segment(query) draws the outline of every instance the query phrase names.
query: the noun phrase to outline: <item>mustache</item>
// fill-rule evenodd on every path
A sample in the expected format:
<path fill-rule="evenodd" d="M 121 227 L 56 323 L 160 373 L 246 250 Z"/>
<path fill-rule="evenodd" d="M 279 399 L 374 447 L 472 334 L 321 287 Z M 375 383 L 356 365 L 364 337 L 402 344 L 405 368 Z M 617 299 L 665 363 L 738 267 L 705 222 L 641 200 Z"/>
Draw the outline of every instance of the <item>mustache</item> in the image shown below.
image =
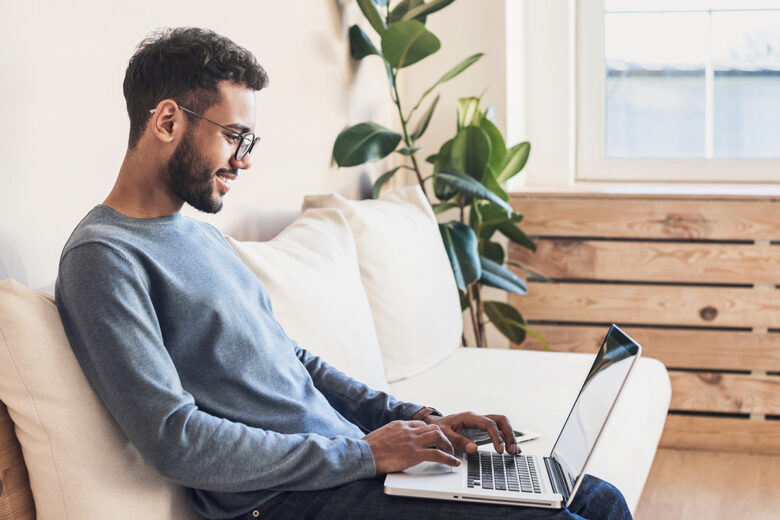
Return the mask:
<path fill-rule="evenodd" d="M 229 170 L 227 169 L 222 168 L 218 170 L 217 169 L 216 174 L 225 173 L 230 174 L 236 177 L 238 176 L 238 170 L 236 169 L 231 169 Z"/>

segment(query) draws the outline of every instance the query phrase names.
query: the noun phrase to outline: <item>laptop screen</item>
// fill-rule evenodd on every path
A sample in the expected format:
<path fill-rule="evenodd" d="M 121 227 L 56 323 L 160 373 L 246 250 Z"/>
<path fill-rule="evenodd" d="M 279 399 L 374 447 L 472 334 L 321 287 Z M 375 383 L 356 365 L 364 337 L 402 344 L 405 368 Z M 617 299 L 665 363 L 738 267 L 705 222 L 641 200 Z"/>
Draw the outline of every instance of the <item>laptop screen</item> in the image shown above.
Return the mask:
<path fill-rule="evenodd" d="M 633 363 L 640 351 L 640 346 L 613 324 L 607 334 L 555 445 L 551 455 L 560 465 L 572 488 L 576 480 L 581 474 L 599 435 L 616 400 Z"/>

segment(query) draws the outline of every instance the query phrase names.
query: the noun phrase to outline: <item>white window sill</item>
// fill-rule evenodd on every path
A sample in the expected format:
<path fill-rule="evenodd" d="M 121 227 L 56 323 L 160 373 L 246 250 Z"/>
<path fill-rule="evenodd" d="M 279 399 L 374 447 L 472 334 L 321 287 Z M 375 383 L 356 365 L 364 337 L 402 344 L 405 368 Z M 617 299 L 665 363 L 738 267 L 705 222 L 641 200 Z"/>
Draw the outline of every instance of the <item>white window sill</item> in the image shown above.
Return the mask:
<path fill-rule="evenodd" d="M 579 181 L 566 186 L 556 185 L 527 185 L 518 187 L 511 192 L 516 195 L 538 194 L 543 193 L 576 195 L 580 194 L 665 196 L 672 195 L 723 197 L 780 197 L 780 183 L 743 183 L 739 184 L 719 183 L 657 183 L 635 182 L 595 182 Z"/>

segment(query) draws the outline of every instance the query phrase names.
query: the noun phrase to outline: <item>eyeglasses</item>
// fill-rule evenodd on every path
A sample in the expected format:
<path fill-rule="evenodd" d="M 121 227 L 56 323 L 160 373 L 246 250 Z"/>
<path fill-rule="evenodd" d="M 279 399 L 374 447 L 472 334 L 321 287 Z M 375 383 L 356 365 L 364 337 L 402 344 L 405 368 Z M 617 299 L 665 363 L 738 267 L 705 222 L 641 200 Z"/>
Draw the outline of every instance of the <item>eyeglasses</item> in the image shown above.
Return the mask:
<path fill-rule="evenodd" d="M 227 127 L 213 121 L 178 104 L 179 108 L 188 113 L 198 118 L 202 119 L 223 129 L 233 136 L 238 139 L 236 150 L 234 156 L 237 161 L 241 161 L 249 154 L 251 154 L 256 143 L 260 140 L 260 136 L 255 136 L 254 132 L 239 133 Z M 152 114 L 156 112 L 156 108 L 149 111 Z"/>

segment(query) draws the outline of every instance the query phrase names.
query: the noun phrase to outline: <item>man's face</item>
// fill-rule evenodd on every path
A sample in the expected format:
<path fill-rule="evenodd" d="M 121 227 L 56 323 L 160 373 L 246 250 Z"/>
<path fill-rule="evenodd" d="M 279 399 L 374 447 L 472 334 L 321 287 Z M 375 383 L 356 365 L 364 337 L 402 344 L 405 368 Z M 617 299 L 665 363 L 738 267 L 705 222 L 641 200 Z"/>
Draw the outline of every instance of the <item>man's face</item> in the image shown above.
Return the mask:
<path fill-rule="evenodd" d="M 251 165 L 251 160 L 248 155 L 240 161 L 235 160 L 235 153 L 238 141 L 235 136 L 226 130 L 207 121 L 192 117 L 188 122 L 183 137 L 168 162 L 168 173 L 171 190 L 182 200 L 202 212 L 215 213 L 221 210 L 224 196 L 229 190 L 240 169 L 248 169 Z M 220 85 L 221 101 L 209 108 L 201 115 L 240 134 L 254 130 L 255 123 L 255 96 L 253 91 L 245 87 L 230 83 L 224 82 Z"/>

